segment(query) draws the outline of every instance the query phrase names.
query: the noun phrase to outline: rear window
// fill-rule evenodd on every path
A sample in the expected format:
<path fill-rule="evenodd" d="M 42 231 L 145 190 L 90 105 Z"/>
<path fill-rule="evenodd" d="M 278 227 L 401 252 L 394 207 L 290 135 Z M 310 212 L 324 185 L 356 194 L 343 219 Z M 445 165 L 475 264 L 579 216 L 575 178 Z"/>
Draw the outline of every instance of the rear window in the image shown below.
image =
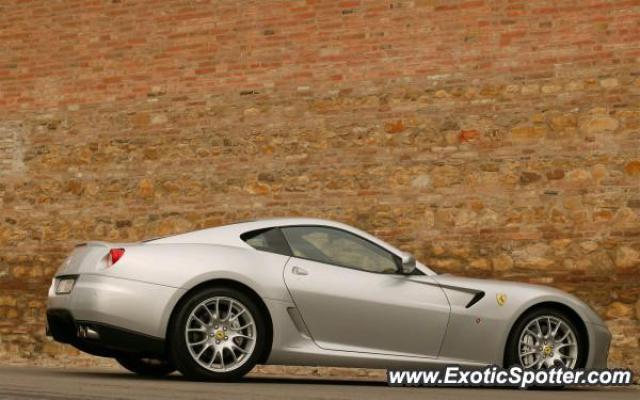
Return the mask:
<path fill-rule="evenodd" d="M 278 228 L 269 228 L 255 231 L 247 232 L 241 235 L 241 239 L 254 248 L 258 250 L 265 251 L 288 256 L 291 256 L 291 252 L 283 234 Z"/>

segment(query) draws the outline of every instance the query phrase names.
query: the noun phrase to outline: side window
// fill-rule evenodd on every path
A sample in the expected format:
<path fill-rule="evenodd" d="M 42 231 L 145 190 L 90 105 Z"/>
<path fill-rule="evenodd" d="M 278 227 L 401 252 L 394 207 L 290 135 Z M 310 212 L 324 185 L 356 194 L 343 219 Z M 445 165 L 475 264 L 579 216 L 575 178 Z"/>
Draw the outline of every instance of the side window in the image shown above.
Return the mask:
<path fill-rule="evenodd" d="M 282 229 L 294 256 L 307 259 L 371 272 L 384 273 L 397 273 L 396 257 L 384 249 L 356 235 L 338 229 L 315 226 L 282 227 Z"/>
<path fill-rule="evenodd" d="M 280 229 L 276 228 L 269 228 L 255 231 L 247 232 L 241 235 L 241 239 L 255 249 L 279 254 L 283 255 L 290 256 L 291 252 L 287 243 Z"/>

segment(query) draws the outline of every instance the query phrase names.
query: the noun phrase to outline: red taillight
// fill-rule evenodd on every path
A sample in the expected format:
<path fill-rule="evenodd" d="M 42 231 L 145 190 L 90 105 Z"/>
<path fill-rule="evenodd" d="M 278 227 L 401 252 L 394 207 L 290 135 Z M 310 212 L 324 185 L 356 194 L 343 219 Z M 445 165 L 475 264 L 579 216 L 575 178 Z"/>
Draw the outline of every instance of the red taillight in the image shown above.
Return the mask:
<path fill-rule="evenodd" d="M 123 256 L 125 252 L 125 248 L 114 248 L 116 249 L 111 249 L 109 253 L 111 262 L 111 265 L 113 265 Z"/>

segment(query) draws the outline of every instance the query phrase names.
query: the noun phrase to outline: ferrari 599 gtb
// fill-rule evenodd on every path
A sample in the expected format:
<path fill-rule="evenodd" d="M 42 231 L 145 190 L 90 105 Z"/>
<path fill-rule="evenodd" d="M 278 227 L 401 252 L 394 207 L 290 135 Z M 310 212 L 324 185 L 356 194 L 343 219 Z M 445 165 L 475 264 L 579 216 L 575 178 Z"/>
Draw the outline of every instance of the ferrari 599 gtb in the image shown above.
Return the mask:
<path fill-rule="evenodd" d="M 393 368 L 426 368 L 452 364 L 464 366 L 501 365 L 531 368 L 568 367 L 605 368 L 611 335 L 602 320 L 584 302 L 560 290 L 527 284 L 475 279 L 437 273 L 400 250 L 360 230 L 337 222 L 303 218 L 285 218 L 244 222 L 136 243 L 90 242 L 77 246 L 55 275 L 48 297 L 47 330 L 54 339 L 94 355 L 114 358 L 127 369 L 140 374 L 161 375 L 178 370 L 190 379 L 227 380 L 240 378 L 258 364 Z"/>

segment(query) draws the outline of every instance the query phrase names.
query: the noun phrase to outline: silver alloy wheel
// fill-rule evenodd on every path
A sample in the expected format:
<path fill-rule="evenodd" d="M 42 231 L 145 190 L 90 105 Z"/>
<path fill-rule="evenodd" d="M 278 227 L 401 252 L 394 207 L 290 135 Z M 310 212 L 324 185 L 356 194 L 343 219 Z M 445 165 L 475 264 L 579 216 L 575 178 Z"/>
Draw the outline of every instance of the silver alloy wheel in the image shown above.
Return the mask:
<path fill-rule="evenodd" d="M 578 345 L 576 336 L 572 329 L 566 322 L 552 315 L 544 315 L 536 318 L 529 322 L 521 333 L 518 344 L 518 352 L 520 364 L 525 368 L 534 368 L 536 369 L 558 367 L 575 368 L 578 355 Z"/>
<path fill-rule="evenodd" d="M 187 346 L 192 357 L 202 367 L 214 372 L 228 372 L 236 369 L 246 363 L 253 352 L 255 347 L 257 334 L 255 320 L 247 307 L 236 299 L 223 296 L 217 296 L 206 300 L 196 306 L 190 314 L 185 327 L 185 335 Z"/>

